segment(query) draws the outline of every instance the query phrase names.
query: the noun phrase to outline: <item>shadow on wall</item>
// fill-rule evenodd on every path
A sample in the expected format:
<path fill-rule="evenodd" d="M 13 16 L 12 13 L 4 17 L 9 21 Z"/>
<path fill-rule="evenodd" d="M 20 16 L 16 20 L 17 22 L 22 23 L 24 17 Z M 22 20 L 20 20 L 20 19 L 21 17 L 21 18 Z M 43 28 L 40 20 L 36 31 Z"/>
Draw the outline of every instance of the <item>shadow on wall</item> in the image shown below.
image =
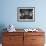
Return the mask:
<path fill-rule="evenodd" d="M 4 30 L 4 28 L 6 28 L 4 24 L 0 24 L 0 43 L 2 43 L 2 38 L 3 34 L 1 34 L 7 30 Z"/>

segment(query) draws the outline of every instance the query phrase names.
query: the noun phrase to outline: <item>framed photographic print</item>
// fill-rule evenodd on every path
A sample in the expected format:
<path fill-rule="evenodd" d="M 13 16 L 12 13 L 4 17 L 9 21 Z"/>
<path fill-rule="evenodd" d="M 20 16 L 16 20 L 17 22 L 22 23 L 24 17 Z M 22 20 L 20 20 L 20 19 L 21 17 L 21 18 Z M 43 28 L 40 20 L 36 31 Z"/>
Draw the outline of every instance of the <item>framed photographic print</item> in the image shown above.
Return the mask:
<path fill-rule="evenodd" d="M 17 21 L 26 22 L 34 22 L 35 20 L 35 7 L 18 7 L 17 10 Z"/>

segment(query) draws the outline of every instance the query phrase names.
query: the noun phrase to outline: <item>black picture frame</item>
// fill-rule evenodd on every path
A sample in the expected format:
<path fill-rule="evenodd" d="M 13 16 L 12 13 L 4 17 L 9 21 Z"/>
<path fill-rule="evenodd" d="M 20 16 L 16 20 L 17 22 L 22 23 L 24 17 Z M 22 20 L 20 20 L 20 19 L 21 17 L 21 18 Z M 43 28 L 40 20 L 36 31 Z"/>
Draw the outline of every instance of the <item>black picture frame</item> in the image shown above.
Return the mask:
<path fill-rule="evenodd" d="M 35 7 L 18 7 L 17 10 L 17 21 L 20 22 L 34 22 L 35 20 Z"/>

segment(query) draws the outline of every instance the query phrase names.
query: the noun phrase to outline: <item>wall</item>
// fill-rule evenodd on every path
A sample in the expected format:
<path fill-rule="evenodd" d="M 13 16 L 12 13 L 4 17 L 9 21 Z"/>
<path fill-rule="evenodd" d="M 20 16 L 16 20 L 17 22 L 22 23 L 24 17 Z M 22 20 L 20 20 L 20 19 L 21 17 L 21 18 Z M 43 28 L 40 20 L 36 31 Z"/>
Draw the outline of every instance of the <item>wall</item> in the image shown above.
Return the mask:
<path fill-rule="evenodd" d="M 17 28 L 23 28 L 21 29 L 26 28 L 30 28 L 28 27 L 32 28 L 30 27 L 34 28 L 41 27 L 39 28 L 44 28 L 45 30 L 46 26 L 46 20 L 45 22 L 46 18 L 46 7 L 45 3 L 46 5 L 46 0 L 0 0 L 0 5 L 1 3 L 0 9 L 1 7 L 0 12 L 1 10 L 0 19 L 0 25 L 3 25 L 3 27 L 6 26 L 10 25 L 8 24 L 12 24 Z M 18 22 L 17 19 L 17 7 L 35 7 L 35 22 Z"/>

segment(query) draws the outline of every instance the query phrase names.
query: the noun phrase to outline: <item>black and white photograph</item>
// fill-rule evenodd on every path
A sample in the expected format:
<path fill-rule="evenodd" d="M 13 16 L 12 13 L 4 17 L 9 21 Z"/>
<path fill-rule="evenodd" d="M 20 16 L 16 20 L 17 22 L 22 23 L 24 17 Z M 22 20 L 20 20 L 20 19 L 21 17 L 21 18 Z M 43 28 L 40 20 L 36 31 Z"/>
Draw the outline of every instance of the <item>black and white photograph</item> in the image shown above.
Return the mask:
<path fill-rule="evenodd" d="M 17 20 L 20 21 L 24 22 L 22 21 L 27 22 L 25 21 L 29 22 L 27 21 L 31 22 L 35 21 L 35 7 L 18 7 L 17 10 Z"/>

